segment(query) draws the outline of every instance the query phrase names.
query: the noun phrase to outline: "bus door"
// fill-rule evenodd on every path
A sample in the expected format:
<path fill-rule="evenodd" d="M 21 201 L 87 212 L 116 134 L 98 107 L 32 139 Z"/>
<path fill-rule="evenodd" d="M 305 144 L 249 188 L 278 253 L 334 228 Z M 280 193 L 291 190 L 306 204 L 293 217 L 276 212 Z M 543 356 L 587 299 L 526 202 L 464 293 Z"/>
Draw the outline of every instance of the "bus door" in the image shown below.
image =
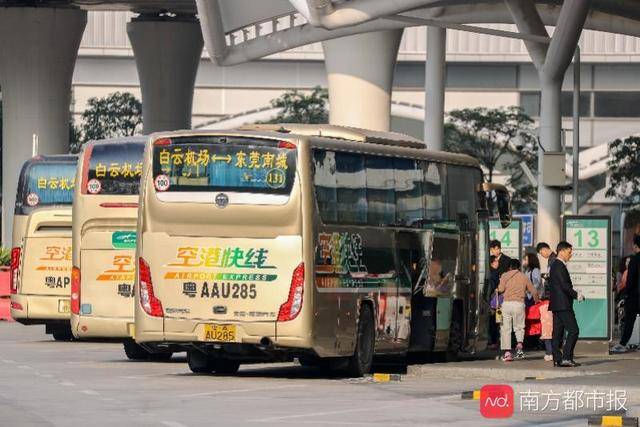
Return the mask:
<path fill-rule="evenodd" d="M 420 284 L 421 273 L 424 269 L 426 262 L 426 257 L 425 246 L 423 242 L 427 236 L 427 232 L 415 231 L 401 231 L 396 234 L 395 241 L 398 277 L 398 282 L 397 305 L 395 335 L 396 342 L 399 349 L 405 349 L 409 343 L 411 329 L 412 307 L 412 296 L 415 290 L 419 288 Z"/>
<path fill-rule="evenodd" d="M 455 232 L 440 232 L 436 231 L 433 236 L 432 250 L 430 255 L 427 281 L 424 291 L 425 297 L 435 299 L 435 337 L 434 350 L 441 351 L 447 350 L 448 346 L 452 314 L 453 296 L 458 260 L 459 234 Z"/>
<path fill-rule="evenodd" d="M 428 230 L 421 238 L 425 256 L 412 296 L 411 347 L 412 351 L 444 351 L 448 349 L 449 334 L 451 321 L 453 293 L 458 257 L 459 236 L 457 232 L 447 232 Z"/>
<path fill-rule="evenodd" d="M 490 292 L 489 287 L 489 255 L 488 251 L 489 233 L 489 225 L 487 212 L 478 212 L 478 228 L 475 251 L 475 287 L 476 297 L 474 306 L 469 305 L 469 316 L 468 331 L 471 336 L 475 336 L 475 342 L 468 344 L 480 348 L 484 348 L 488 339 L 488 326 Z"/>

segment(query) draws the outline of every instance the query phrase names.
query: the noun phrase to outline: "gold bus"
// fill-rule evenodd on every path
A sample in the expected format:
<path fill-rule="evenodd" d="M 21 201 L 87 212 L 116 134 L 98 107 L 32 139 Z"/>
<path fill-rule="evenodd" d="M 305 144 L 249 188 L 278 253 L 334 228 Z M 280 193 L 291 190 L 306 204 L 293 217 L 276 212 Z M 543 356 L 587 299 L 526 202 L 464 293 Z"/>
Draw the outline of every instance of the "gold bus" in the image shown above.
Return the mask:
<path fill-rule="evenodd" d="M 464 156 L 426 150 L 423 142 L 403 135 L 324 125 L 283 125 L 250 125 L 239 130 L 202 132 L 189 131 L 152 134 L 145 153 L 138 228 L 136 299 L 136 342 L 150 348 L 187 349 L 189 368 L 194 372 L 234 373 L 242 362 L 298 359 L 305 363 L 328 363 L 333 367 L 346 367 L 350 375 L 359 376 L 370 371 L 374 354 L 405 354 L 409 351 L 455 353 L 486 344 L 486 269 L 487 231 L 486 186 L 477 160 Z M 504 222 L 509 220 L 508 196 L 503 187 L 496 187 Z"/>
<path fill-rule="evenodd" d="M 141 173 L 145 137 L 131 137 L 118 139 L 94 141 L 86 143 L 80 156 L 77 174 L 79 185 L 76 189 L 73 207 L 73 267 L 71 293 L 71 322 L 73 334 L 78 338 L 110 338 L 123 340 L 126 353 L 131 359 L 145 359 L 150 355 L 131 339 L 133 332 L 133 290 L 135 271 L 136 226 L 138 213 L 138 192 Z M 169 353 L 161 357 L 170 357 Z"/>
<path fill-rule="evenodd" d="M 11 315 L 17 321 L 23 324 L 44 324 L 46 333 L 52 334 L 55 340 L 68 340 L 72 338 L 69 320 L 69 298 L 71 275 L 71 238 L 72 214 L 71 210 L 75 180 L 77 157 L 72 155 L 48 155 L 35 157 L 24 163 L 19 177 L 14 214 L 11 261 Z"/>

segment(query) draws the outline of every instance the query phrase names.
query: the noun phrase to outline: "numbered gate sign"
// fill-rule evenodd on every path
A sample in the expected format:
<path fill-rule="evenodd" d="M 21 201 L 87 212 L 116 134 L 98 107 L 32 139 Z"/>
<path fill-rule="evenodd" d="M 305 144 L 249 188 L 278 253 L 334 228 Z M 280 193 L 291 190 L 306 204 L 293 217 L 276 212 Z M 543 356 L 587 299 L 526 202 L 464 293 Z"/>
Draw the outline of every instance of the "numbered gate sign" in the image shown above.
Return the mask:
<path fill-rule="evenodd" d="M 501 248 L 503 253 L 512 258 L 520 260 L 522 259 L 522 221 L 518 218 L 514 218 L 511 223 L 507 228 L 503 228 L 499 220 L 493 220 L 489 221 L 489 236 L 490 240 L 497 240 L 501 242 Z"/>
<path fill-rule="evenodd" d="M 611 284 L 611 278 L 609 273 L 611 269 L 611 218 L 606 216 L 578 216 L 568 215 L 563 218 L 563 238 L 573 246 L 573 256 L 567 266 L 571 277 L 574 289 L 582 291 L 586 299 L 582 302 L 574 302 L 574 309 L 580 330 L 580 339 L 609 339 L 609 303 Z"/>

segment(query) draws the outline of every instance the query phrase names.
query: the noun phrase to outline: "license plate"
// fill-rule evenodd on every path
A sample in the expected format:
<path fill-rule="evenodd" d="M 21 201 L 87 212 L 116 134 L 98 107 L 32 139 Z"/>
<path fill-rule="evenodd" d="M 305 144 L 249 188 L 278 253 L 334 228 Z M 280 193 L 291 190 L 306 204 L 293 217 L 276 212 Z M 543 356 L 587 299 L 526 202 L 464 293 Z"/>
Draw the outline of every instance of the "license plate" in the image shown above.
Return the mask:
<path fill-rule="evenodd" d="M 70 301 L 68 300 L 59 300 L 58 303 L 58 311 L 61 313 L 70 313 Z"/>
<path fill-rule="evenodd" d="M 233 325 L 204 324 L 204 341 L 229 342 L 235 342 L 236 338 L 236 327 L 237 326 Z"/>

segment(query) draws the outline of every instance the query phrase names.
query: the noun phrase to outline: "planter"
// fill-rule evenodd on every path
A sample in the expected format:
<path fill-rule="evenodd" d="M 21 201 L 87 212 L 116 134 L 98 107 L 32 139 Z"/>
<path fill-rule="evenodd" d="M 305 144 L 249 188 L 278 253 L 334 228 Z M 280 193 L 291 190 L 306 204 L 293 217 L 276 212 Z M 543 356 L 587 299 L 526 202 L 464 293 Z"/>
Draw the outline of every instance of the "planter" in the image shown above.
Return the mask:
<path fill-rule="evenodd" d="M 0 269 L 0 298 L 10 295 L 10 288 L 11 272 L 9 267 L 2 266 Z"/>

